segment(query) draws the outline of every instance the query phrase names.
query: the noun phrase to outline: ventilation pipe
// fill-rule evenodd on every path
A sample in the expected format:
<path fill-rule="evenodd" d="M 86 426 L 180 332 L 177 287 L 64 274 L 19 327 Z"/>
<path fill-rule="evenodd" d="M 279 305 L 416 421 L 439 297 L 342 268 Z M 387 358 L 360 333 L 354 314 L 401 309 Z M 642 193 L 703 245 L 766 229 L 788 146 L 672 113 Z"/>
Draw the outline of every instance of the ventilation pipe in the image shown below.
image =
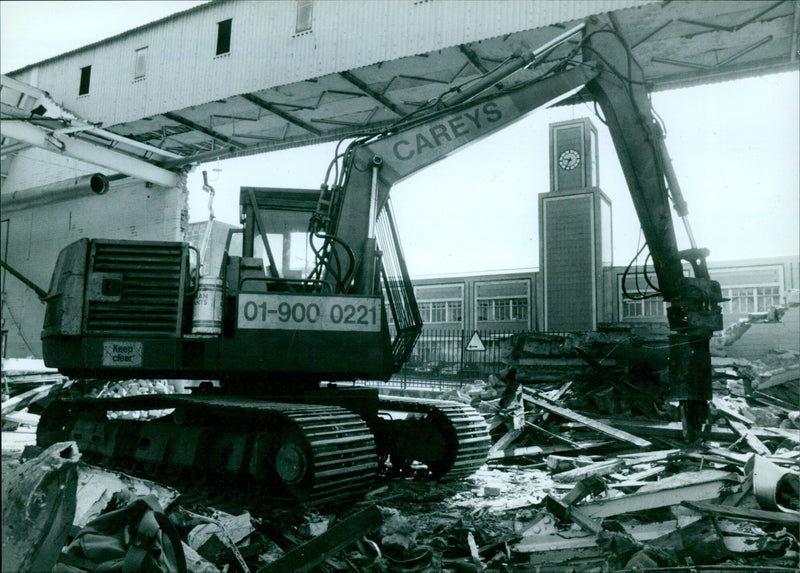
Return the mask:
<path fill-rule="evenodd" d="M 46 205 L 62 201 L 88 196 L 105 194 L 109 189 L 109 178 L 99 172 L 93 174 L 42 186 L 20 190 L 0 197 L 3 211 L 13 211 Z"/>

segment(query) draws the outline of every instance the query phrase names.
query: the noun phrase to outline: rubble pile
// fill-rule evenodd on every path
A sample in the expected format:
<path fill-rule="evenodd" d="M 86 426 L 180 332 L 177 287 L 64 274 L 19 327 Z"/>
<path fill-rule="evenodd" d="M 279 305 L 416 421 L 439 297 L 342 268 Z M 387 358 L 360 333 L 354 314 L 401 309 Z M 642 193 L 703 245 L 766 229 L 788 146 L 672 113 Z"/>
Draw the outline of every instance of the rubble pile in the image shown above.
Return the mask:
<path fill-rule="evenodd" d="M 27 412 L 3 434 L 4 524 L 15 524 L 21 512 L 40 517 L 25 523 L 40 530 L 21 536 L 64 545 L 93 518 L 119 506 L 120 499 L 153 494 L 177 525 L 190 571 L 594 571 L 686 569 L 771 571 L 796 570 L 800 563 L 798 543 L 800 532 L 800 353 L 793 351 L 768 352 L 758 361 L 722 357 L 713 359 L 714 401 L 702 444 L 685 445 L 677 407 L 665 395 L 658 337 L 631 342 L 630 332 L 515 339 L 515 362 L 497 376 L 465 385 L 441 397 L 469 403 L 484 414 L 494 439 L 487 464 L 472 477 L 456 483 L 434 483 L 405 478 L 385 478 L 361 501 L 346 507 L 257 507 L 221 491 L 212 500 L 191 495 L 192 483 L 184 491 L 85 464 L 72 442 L 44 452 L 22 445 L 33 443 L 37 408 L 51 394 L 108 395 L 184 391 L 184 384 L 137 380 L 112 383 L 57 381 L 12 391 L 2 404 L 4 420 Z M 7 554 L 21 562 L 34 558 L 17 531 L 4 531 L 3 548 L 20 549 Z M 76 492 L 52 487 L 68 471 Z M 44 530 L 48 515 L 57 515 L 59 527 L 49 535 Z"/>

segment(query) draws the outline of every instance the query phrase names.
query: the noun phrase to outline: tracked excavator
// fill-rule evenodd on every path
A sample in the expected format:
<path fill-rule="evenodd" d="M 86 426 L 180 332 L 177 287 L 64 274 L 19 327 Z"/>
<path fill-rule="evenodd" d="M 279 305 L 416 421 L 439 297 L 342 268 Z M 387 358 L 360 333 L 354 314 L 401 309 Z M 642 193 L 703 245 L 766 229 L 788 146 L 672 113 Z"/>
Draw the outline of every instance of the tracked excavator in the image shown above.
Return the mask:
<path fill-rule="evenodd" d="M 251 486 L 274 497 L 313 504 L 344 502 L 361 496 L 384 471 L 447 480 L 470 475 L 485 462 L 491 442 L 480 413 L 465 404 L 431 400 L 388 399 L 373 389 L 342 384 L 356 379 L 387 380 L 409 358 L 422 326 L 388 198 L 392 185 L 469 144 L 500 130 L 533 111 L 569 96 L 594 99 L 611 133 L 650 252 L 662 297 L 670 304 L 668 315 L 671 331 L 670 380 L 673 396 L 681 401 L 686 437 L 694 440 L 705 419 L 711 392 L 709 338 L 722 327 L 719 284 L 708 277 L 705 249 L 678 250 L 669 201 L 685 221 L 686 207 L 664 145 L 664 131 L 652 110 L 642 71 L 606 18 L 592 18 L 534 50 L 520 51 L 490 72 L 450 90 L 385 129 L 340 144 L 320 189 L 241 188 L 241 237 L 230 235 L 219 274 L 201 277 L 190 246 L 186 243 L 81 239 L 61 251 L 49 290 L 42 338 L 45 363 L 73 379 L 166 379 L 215 380 L 218 384 L 199 383 L 192 393 L 104 398 L 61 398 L 48 405 L 38 426 L 38 446 L 71 438 L 89 460 L 159 476 Z M 305 271 L 293 269 L 290 239 L 279 250 L 270 235 L 289 237 L 304 233 L 314 258 Z M 131 419 L 119 413 L 163 410 L 170 413 L 151 420 Z M 683 261 L 690 263 L 694 276 L 685 276 Z M 198 317 L 197 306 L 212 310 Z"/>

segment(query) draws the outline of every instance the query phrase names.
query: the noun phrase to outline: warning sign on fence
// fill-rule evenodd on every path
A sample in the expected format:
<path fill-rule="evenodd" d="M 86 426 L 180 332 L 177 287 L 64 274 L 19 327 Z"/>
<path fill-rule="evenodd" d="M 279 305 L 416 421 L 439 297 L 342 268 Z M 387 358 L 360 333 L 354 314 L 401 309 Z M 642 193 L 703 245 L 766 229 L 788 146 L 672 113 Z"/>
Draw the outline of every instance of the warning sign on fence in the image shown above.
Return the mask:
<path fill-rule="evenodd" d="M 486 348 L 477 330 L 473 334 L 465 348 L 465 350 L 470 351 L 486 351 Z"/>

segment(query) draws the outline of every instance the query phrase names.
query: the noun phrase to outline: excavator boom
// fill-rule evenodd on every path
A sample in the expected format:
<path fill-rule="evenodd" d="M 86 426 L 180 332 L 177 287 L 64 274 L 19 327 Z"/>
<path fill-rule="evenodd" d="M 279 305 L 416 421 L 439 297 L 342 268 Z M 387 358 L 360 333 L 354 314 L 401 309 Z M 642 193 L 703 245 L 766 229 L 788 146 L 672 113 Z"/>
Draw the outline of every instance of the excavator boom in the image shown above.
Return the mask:
<path fill-rule="evenodd" d="M 443 95 L 426 113 L 415 114 L 385 132 L 355 141 L 343 156 L 342 174 L 334 189 L 340 201 L 333 228 L 337 236 L 351 248 L 359 269 L 352 286 L 354 293 L 371 289 L 379 256 L 371 239 L 371 222 L 388 201 L 391 186 L 468 145 L 502 129 L 531 113 L 583 90 L 581 95 L 596 101 L 608 126 L 653 262 L 661 295 L 669 303 L 668 318 L 672 333 L 670 374 L 673 396 L 682 402 L 685 412 L 687 437 L 693 438 L 705 416 L 705 404 L 711 397 L 709 338 L 723 326 L 719 303 L 723 300 L 718 283 L 709 278 L 705 260 L 708 251 L 697 248 L 691 235 L 692 249 L 678 250 L 670 203 L 685 221 L 686 207 L 664 143 L 664 131 L 652 109 L 644 75 L 627 46 L 607 19 L 595 17 L 532 52 L 520 53 L 479 80 Z M 497 84 L 522 68 L 539 65 L 562 44 L 577 37 L 580 41 L 571 53 L 535 79 L 507 88 L 498 89 Z M 685 276 L 684 260 L 690 264 L 694 276 Z"/>

